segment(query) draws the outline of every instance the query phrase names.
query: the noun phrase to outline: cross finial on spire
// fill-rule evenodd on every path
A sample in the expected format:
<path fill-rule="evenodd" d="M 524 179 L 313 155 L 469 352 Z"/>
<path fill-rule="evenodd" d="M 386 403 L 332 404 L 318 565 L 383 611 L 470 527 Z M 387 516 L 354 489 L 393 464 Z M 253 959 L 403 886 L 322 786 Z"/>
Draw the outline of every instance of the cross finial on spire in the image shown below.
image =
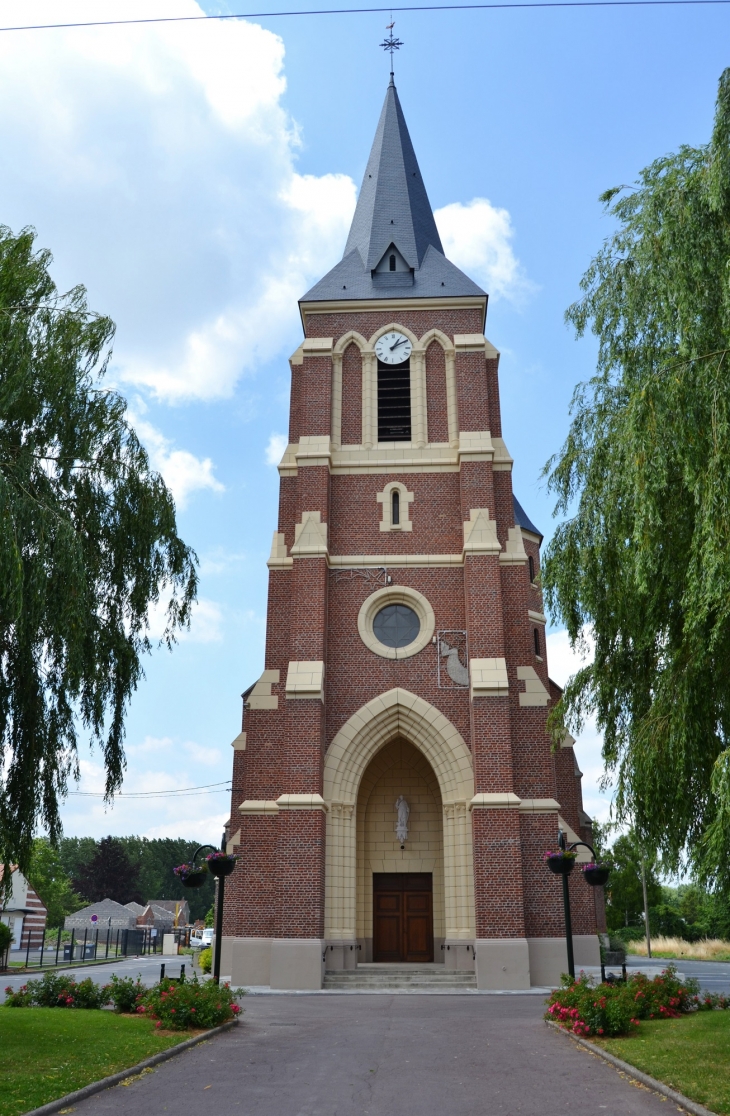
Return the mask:
<path fill-rule="evenodd" d="M 394 73 L 393 58 L 393 53 L 404 45 L 394 34 L 393 29 L 396 23 L 392 18 L 392 11 L 390 24 L 386 25 L 386 30 L 389 34 L 380 45 L 382 48 L 390 53 L 390 69 L 391 85 L 393 82 Z"/>

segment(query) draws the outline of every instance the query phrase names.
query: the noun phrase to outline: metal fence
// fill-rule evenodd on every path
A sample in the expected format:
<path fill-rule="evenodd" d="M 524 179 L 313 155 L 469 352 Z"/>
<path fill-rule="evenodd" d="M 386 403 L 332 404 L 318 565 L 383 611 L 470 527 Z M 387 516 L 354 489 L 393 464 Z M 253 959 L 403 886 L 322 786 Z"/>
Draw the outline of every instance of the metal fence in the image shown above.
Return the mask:
<path fill-rule="evenodd" d="M 158 954 L 163 952 L 163 934 L 173 934 L 178 945 L 185 946 L 189 944 L 190 928 L 180 928 L 167 931 L 149 926 L 129 929 L 85 929 L 82 936 L 81 931 L 65 931 L 59 928 L 57 934 L 49 936 L 45 931 L 29 931 L 25 949 L 9 951 L 4 957 L 0 954 L 0 968 L 14 960 L 20 960 L 24 956 L 25 968 L 44 967 L 74 963 L 96 962 L 121 957 L 133 957 Z"/>

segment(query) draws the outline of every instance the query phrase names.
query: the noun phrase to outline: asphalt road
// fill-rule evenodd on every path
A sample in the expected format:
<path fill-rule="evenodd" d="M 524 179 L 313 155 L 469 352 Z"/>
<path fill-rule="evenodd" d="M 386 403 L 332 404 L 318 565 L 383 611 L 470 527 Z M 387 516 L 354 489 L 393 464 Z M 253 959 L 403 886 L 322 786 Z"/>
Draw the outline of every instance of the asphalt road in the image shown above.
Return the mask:
<path fill-rule="evenodd" d="M 238 1028 L 183 1053 L 126 1086 L 107 1090 L 73 1106 L 75 1116 L 137 1116 L 144 1111 L 182 1116 L 362 1116 L 476 1116 L 563 1116 L 577 1112 L 585 1116 L 667 1116 L 667 1100 L 630 1084 L 609 1065 L 546 1026 L 541 1017 L 544 1009 L 542 996 L 325 996 L 317 995 L 254 996 L 244 1001 L 245 1013 Z"/>
<path fill-rule="evenodd" d="M 687 977 L 694 977 L 698 979 L 703 990 L 730 995 L 730 962 L 715 962 L 695 961 L 683 959 L 673 962 L 679 971 Z M 636 956 L 631 956 L 626 959 L 629 972 L 634 964 L 645 970 L 651 969 L 659 972 L 670 962 L 665 959 L 659 959 Z"/>

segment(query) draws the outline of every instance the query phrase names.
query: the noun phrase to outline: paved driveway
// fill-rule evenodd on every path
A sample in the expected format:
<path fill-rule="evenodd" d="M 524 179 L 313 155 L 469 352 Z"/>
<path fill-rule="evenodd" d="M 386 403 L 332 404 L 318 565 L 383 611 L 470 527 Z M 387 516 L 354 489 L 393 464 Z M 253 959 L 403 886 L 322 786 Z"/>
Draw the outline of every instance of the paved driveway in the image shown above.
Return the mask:
<path fill-rule="evenodd" d="M 542 1023 L 543 996 L 364 996 L 280 995 L 244 999 L 245 1014 L 238 1028 L 178 1056 L 127 1086 L 108 1090 L 74 1106 L 75 1116 L 131 1116 L 152 1112 L 183 1116 L 438 1116 L 574 1116 L 667 1116 L 669 1104 L 651 1092 L 631 1086 L 614 1069 Z"/>

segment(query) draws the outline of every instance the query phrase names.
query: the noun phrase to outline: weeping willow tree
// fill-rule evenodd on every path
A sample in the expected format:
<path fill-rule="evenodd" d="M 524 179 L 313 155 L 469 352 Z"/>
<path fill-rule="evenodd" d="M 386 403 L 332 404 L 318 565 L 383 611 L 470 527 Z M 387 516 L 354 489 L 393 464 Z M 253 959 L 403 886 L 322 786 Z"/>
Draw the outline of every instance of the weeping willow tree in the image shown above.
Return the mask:
<path fill-rule="evenodd" d="M 196 557 L 178 536 L 173 499 L 126 420 L 124 399 L 99 384 L 109 359 L 114 327 L 110 319 L 89 312 L 83 286 L 61 296 L 49 275 L 50 253 L 35 250 L 33 232 L 27 229 L 17 236 L 0 226 L 0 863 L 16 862 L 27 871 L 38 825 L 55 841 L 60 834 L 59 801 L 77 772 L 77 735 L 80 729 L 102 748 L 108 797 L 120 787 L 124 769 L 124 719 L 129 700 L 142 676 L 142 656 L 151 649 L 146 627 L 149 608 L 164 596 L 169 602 L 165 639 L 169 647 L 179 626 L 187 624 L 197 585 Z"/>
<path fill-rule="evenodd" d="M 700 147 L 684 147 L 643 169 L 634 187 L 608 190 L 600 199 L 617 224 L 581 280 L 582 297 L 565 314 L 580 336 L 591 330 L 599 340 L 596 376 L 575 390 L 568 439 L 544 470 L 562 520 L 546 553 L 542 576 L 548 608 L 565 624 L 574 647 L 590 632 L 595 642 L 595 658 L 572 678 L 552 719 L 556 732 L 562 723 L 578 732 L 587 714 L 595 715 L 604 737 L 605 779 L 615 783 L 617 816 L 633 821 L 646 840 L 675 865 L 687 854 L 698 870 L 726 886 L 730 881 L 730 69 L 721 76 L 711 143 Z"/>

